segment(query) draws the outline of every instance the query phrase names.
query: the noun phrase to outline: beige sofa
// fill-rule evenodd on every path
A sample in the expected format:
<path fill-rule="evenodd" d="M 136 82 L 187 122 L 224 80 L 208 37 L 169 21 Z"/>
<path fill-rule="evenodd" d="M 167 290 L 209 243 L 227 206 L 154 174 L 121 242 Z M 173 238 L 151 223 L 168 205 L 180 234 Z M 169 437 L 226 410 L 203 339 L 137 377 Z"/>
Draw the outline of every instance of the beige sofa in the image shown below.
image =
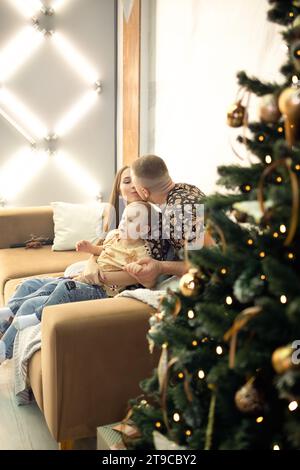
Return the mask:
<path fill-rule="evenodd" d="M 49 429 L 54 438 L 64 446 L 69 442 L 79 438 L 95 436 L 97 426 L 114 422 L 123 418 L 127 410 L 127 400 L 140 394 L 139 381 L 149 375 L 157 362 L 157 358 L 149 355 L 146 337 L 149 315 L 153 310 L 146 305 L 133 299 L 115 298 L 53 306 L 45 308 L 42 319 L 42 349 L 34 354 L 30 361 L 28 379 L 38 405 L 44 414 Z M 24 243 L 32 234 L 53 239 L 53 213 L 51 207 L 0 209 L 0 287 L 1 305 L 5 304 L 24 277 L 47 276 L 61 275 L 66 267 L 74 261 L 85 259 L 87 255 L 74 252 L 53 252 L 50 245 L 37 249 L 26 249 L 14 245 Z"/>

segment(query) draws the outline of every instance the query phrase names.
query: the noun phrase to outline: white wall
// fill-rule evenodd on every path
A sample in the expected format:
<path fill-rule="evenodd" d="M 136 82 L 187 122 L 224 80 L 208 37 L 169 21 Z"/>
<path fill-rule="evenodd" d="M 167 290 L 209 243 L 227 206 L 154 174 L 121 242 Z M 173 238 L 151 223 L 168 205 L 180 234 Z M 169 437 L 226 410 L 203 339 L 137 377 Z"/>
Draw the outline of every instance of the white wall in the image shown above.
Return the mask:
<path fill-rule="evenodd" d="M 280 78 L 278 68 L 283 62 L 285 53 L 281 37 L 278 33 L 279 28 L 265 19 L 268 6 L 267 0 L 143 0 L 150 12 L 149 20 L 143 31 L 143 41 L 149 41 L 148 53 L 141 56 L 149 71 L 142 85 L 142 91 L 146 87 L 149 94 L 146 104 L 142 102 L 141 123 L 144 132 L 147 127 L 147 137 L 142 140 L 141 153 L 154 153 L 165 159 L 175 180 L 196 184 L 208 194 L 215 189 L 216 169 L 218 165 L 230 162 L 240 162 L 233 154 L 228 139 L 234 139 L 235 131 L 226 126 L 226 113 L 230 104 L 234 102 L 237 90 L 236 72 L 245 69 L 248 73 L 270 81 Z M 251 99 L 252 107 L 256 107 L 255 99 Z"/>
<path fill-rule="evenodd" d="M 58 6 L 55 15 L 51 18 L 40 15 L 42 24 L 51 24 L 55 30 L 63 33 L 74 47 L 94 69 L 103 86 L 102 93 L 95 98 L 95 103 L 70 131 L 57 141 L 58 155 L 51 156 L 35 152 L 27 154 L 31 147 L 21 134 L 0 115 L 0 197 L 7 199 L 9 205 L 23 206 L 28 205 L 43 205 L 55 200 L 74 202 L 82 202 L 95 199 L 99 190 L 107 198 L 110 192 L 115 170 L 115 102 L 116 24 L 115 0 L 42 0 L 43 5 Z M 43 39 L 41 46 L 2 84 L 10 92 L 45 124 L 47 131 L 51 133 L 60 117 L 66 113 L 86 92 L 93 89 L 93 80 L 85 81 L 81 76 L 54 47 L 52 39 Z M 23 5 L 32 1 L 8 0 L 0 0 L 0 78 L 1 76 L 1 60 L 5 46 L 29 22 L 22 15 Z M 0 105 L 11 117 L 15 110 L 6 108 L 0 100 Z M 44 147 L 43 139 L 37 139 L 38 148 Z M 18 60 L 18 54 L 14 54 L 12 60 Z M 21 4 L 21 8 L 15 8 L 16 3 Z M 26 121 L 24 127 L 30 129 Z"/>

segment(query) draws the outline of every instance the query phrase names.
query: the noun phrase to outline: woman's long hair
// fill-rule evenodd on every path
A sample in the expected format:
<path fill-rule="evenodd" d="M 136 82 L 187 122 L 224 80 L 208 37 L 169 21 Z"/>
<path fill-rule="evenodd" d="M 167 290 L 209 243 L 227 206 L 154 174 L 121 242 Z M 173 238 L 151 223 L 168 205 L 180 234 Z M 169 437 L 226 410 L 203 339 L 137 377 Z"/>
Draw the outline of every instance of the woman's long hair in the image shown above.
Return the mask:
<path fill-rule="evenodd" d="M 109 204 L 107 208 L 105 208 L 103 216 L 103 237 L 111 228 L 111 224 L 117 226 L 112 228 L 116 228 L 118 226 L 120 215 L 120 187 L 121 183 L 122 175 L 124 171 L 130 168 L 127 164 L 118 171 L 115 177 L 112 189 L 109 200 Z M 102 236 L 97 242 L 98 246 L 103 244 L 104 239 Z"/>

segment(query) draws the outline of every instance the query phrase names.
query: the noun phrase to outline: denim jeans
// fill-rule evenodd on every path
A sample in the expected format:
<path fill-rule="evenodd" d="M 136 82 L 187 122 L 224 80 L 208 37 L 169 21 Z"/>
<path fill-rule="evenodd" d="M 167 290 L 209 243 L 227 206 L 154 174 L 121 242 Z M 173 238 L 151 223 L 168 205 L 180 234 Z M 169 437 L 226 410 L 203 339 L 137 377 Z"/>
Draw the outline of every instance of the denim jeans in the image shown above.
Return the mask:
<path fill-rule="evenodd" d="M 39 295 L 29 294 L 24 298 L 22 304 L 20 296 L 14 296 L 7 305 L 11 308 L 11 305 L 15 310 L 18 304 L 19 306 L 15 316 L 27 315 L 35 313 L 38 319 L 41 319 L 43 308 L 47 306 L 65 303 L 76 302 L 106 298 L 107 295 L 103 288 L 82 283 L 68 279 L 61 278 L 57 278 L 45 284 L 38 289 Z M 6 358 L 11 358 L 13 353 L 13 346 L 17 330 L 12 322 L 2 338 L 6 346 Z"/>
<path fill-rule="evenodd" d="M 9 300 L 7 305 L 11 310 L 14 316 L 16 315 L 20 307 L 27 299 L 45 294 L 50 295 L 61 278 L 32 278 L 24 281 L 17 288 L 13 296 Z M 7 320 L 0 322 L 0 332 L 3 333 L 6 331 L 10 324 Z M 42 289 L 46 286 L 48 287 L 44 290 Z"/>

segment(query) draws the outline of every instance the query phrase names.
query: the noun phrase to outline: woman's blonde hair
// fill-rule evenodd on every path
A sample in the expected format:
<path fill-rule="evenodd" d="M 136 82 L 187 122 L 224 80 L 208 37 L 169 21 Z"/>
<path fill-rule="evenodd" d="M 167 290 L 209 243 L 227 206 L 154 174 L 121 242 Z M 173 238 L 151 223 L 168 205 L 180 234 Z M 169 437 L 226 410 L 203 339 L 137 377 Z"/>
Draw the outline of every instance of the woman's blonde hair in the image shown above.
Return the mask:
<path fill-rule="evenodd" d="M 110 228 L 111 223 L 115 220 L 116 226 L 118 225 L 120 214 L 120 187 L 121 183 L 122 175 L 124 171 L 130 168 L 127 164 L 118 171 L 115 177 L 112 189 L 109 200 L 109 206 L 104 210 L 103 221 L 103 232 L 104 234 L 108 232 Z M 97 243 L 97 245 L 102 245 L 104 240 L 103 238 L 100 238 Z"/>

